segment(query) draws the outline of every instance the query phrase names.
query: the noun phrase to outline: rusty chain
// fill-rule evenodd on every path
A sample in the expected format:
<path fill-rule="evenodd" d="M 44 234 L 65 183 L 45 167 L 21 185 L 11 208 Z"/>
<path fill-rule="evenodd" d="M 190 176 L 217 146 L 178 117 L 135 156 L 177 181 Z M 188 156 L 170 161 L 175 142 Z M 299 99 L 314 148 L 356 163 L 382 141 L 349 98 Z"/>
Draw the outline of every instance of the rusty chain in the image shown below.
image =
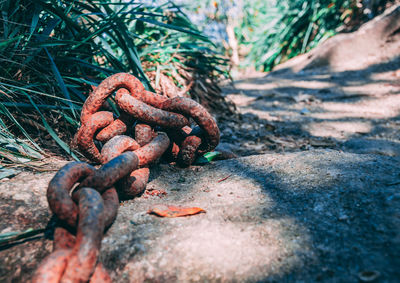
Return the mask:
<path fill-rule="evenodd" d="M 110 276 L 98 259 L 99 252 L 104 231 L 110 227 L 117 215 L 120 199 L 130 199 L 144 192 L 150 174 L 149 165 L 162 157 L 170 161 L 175 161 L 181 166 L 190 166 L 197 156 L 213 150 L 219 142 L 219 130 L 215 121 L 205 108 L 191 99 L 182 97 L 169 98 L 147 91 L 139 80 L 130 74 L 120 73 L 106 78 L 89 96 L 83 106 L 81 114 L 81 126 L 75 138 L 80 151 L 90 160 L 102 164 L 98 169 L 84 162 L 71 162 L 60 169 L 49 183 L 47 197 L 50 208 L 57 218 L 57 226 L 54 232 L 53 252 L 44 259 L 34 275 L 33 282 L 111 282 Z M 116 119 L 113 113 L 107 110 L 109 104 L 106 100 L 112 96 L 121 114 Z M 198 124 L 194 127 L 189 127 L 192 120 Z"/>

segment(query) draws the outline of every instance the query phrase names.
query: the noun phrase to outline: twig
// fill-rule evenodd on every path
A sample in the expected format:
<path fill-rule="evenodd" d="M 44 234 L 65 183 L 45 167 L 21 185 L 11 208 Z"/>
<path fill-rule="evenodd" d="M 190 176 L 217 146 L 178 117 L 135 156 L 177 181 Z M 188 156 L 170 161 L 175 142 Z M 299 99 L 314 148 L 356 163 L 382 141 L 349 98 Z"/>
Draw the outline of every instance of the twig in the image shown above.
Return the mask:
<path fill-rule="evenodd" d="M 232 174 L 229 175 L 217 181 L 217 183 L 219 183 L 223 181 L 224 181 L 229 178 Z"/>

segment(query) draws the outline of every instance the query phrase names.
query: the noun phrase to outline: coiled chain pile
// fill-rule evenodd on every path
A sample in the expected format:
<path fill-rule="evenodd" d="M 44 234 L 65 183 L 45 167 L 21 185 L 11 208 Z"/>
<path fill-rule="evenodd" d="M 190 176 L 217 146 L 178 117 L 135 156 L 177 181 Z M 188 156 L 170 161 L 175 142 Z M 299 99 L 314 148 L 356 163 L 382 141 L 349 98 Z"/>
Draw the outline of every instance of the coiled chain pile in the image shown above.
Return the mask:
<path fill-rule="evenodd" d="M 139 80 L 130 74 L 118 73 L 104 80 L 89 96 L 83 106 L 81 114 L 81 126 L 76 136 L 77 145 L 83 154 L 93 161 L 102 164 L 98 169 L 84 162 L 71 162 L 59 170 L 48 185 L 47 196 L 50 208 L 58 220 L 54 233 L 53 252 L 44 259 L 34 275 L 33 282 L 112 282 L 109 274 L 98 260 L 101 241 L 105 230 L 112 224 L 116 217 L 120 199 L 130 199 L 142 193 L 145 189 L 150 173 L 148 166 L 162 156 L 182 166 L 190 166 L 197 156 L 213 150 L 219 142 L 219 130 L 214 120 L 204 107 L 189 98 L 177 97 L 169 98 L 147 91 Z M 112 112 L 99 110 L 108 106 L 107 99 L 116 92 L 114 99 L 120 113 L 116 120 Z M 191 119 L 198 124 L 195 128 L 190 127 Z M 103 145 L 99 151 L 99 144 Z M 134 133 L 129 132 L 134 128 Z"/>

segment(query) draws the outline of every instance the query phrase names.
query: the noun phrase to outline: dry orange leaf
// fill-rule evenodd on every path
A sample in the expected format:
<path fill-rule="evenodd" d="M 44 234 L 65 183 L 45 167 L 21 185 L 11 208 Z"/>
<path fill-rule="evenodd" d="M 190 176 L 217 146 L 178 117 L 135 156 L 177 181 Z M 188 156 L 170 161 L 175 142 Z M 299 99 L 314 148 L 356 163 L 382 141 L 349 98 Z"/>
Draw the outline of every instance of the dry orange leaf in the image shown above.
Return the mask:
<path fill-rule="evenodd" d="M 192 215 L 204 212 L 204 213 L 207 212 L 203 209 L 198 207 L 181 207 L 169 205 L 157 205 L 149 210 L 147 213 L 150 214 L 154 214 L 161 217 L 179 217 Z"/>

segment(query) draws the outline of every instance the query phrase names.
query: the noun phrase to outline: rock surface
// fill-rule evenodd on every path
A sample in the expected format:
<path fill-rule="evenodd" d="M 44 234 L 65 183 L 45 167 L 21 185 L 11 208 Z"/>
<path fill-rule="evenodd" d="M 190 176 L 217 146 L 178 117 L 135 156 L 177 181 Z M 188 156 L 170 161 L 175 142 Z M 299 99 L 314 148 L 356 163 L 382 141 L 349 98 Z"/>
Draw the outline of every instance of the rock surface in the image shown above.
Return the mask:
<path fill-rule="evenodd" d="M 399 278 L 400 230 L 400 190 L 399 158 L 381 155 L 345 153 L 333 150 L 313 150 L 294 153 L 268 154 L 215 162 L 202 167 L 197 166 L 186 169 L 177 168 L 171 165 L 161 164 L 154 169 L 148 189 L 164 189 L 168 194 L 163 197 L 145 195 L 122 204 L 116 221 L 103 239 L 101 260 L 110 271 L 115 282 L 203 282 L 316 281 L 355 282 L 366 272 L 378 272 L 380 281 L 393 283 Z M 3 181 L 0 186 L 1 214 L 9 216 L 0 220 L 0 232 L 20 230 L 30 227 L 44 227 L 50 218 L 44 196 L 47 183 L 53 175 L 49 173 L 36 175 L 24 173 L 14 178 L 13 182 Z M 40 261 L 51 249 L 49 235 L 6 248 L 0 252 L 0 282 L 26 282 Z M 160 218 L 146 213 L 148 209 L 157 204 L 196 206 L 206 209 L 206 213 L 183 218 Z"/>

